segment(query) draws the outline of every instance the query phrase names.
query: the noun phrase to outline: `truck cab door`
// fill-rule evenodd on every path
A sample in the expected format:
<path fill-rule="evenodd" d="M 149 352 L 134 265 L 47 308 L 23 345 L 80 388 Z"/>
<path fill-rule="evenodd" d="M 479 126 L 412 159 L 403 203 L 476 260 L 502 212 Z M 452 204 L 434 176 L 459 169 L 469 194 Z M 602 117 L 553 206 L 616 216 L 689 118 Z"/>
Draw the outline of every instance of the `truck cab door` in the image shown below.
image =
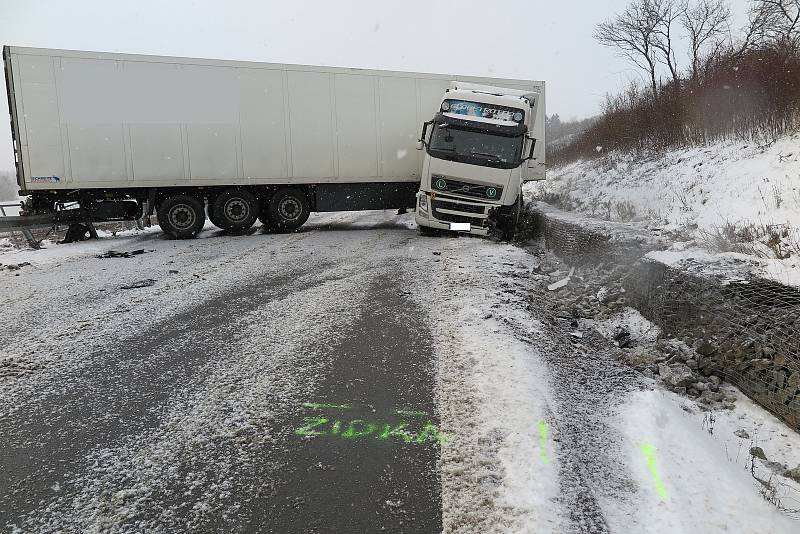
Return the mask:
<path fill-rule="evenodd" d="M 545 180 L 545 173 L 544 164 L 538 160 L 537 153 L 537 141 L 535 138 L 527 137 L 525 143 L 525 154 L 528 156 L 522 165 L 522 178 L 523 182 L 536 181 Z"/>

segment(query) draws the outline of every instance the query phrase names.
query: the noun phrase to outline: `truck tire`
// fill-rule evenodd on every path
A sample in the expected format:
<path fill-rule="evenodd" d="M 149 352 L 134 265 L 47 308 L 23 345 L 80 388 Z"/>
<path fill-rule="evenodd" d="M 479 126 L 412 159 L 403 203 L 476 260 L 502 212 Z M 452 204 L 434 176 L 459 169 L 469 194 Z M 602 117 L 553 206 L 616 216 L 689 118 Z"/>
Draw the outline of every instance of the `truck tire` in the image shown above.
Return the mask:
<path fill-rule="evenodd" d="M 261 211 L 257 219 L 261 222 L 263 230 L 269 232 L 274 230 L 275 228 L 273 223 L 269 217 L 268 212 L 268 205 L 269 199 L 267 199 L 262 202 Z"/>
<path fill-rule="evenodd" d="M 310 204 L 307 197 L 303 191 L 295 188 L 285 188 L 278 191 L 269 201 L 267 209 L 267 214 L 272 225 L 276 230 L 285 231 L 297 229 L 305 223 L 309 217 L 310 213 Z"/>
<path fill-rule="evenodd" d="M 213 199 L 213 204 L 209 206 L 209 212 L 213 214 L 212 223 L 221 228 L 230 232 L 237 233 L 247 232 L 255 222 L 259 213 L 259 203 L 253 194 L 245 190 L 232 188 L 224 191 Z"/>
<path fill-rule="evenodd" d="M 157 213 L 159 224 L 163 232 L 178 239 L 187 239 L 196 237 L 204 226 L 206 218 L 203 202 L 194 196 L 181 194 L 168 197 L 159 204 Z"/>
<path fill-rule="evenodd" d="M 520 197 L 518 197 L 514 204 L 508 207 L 504 214 L 501 216 L 499 228 L 501 231 L 502 239 L 506 241 L 510 241 L 514 239 L 519 221 L 521 212 L 521 207 L 522 203 Z"/>
<path fill-rule="evenodd" d="M 207 204 L 206 215 L 208 219 L 212 224 L 218 228 L 222 229 L 221 223 L 214 215 L 213 210 L 213 206 L 217 196 L 209 196 L 207 200 Z"/>

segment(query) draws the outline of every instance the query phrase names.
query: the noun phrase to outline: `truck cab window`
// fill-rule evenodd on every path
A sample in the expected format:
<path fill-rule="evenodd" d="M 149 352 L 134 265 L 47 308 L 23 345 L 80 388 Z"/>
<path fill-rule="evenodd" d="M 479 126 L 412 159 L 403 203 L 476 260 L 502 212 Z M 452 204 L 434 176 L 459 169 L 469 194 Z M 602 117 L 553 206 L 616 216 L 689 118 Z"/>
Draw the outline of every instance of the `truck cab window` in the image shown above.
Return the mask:
<path fill-rule="evenodd" d="M 457 128 L 444 124 L 439 124 L 434 130 L 429 147 L 429 154 L 433 157 L 477 165 L 502 168 L 519 166 L 523 136 L 511 137 Z"/>

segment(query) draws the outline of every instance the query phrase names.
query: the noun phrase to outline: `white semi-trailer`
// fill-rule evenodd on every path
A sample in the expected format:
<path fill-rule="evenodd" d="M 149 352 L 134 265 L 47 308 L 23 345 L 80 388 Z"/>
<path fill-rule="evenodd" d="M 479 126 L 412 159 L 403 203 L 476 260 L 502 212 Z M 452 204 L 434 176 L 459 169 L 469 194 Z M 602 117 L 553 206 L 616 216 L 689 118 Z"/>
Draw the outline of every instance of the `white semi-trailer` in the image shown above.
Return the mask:
<path fill-rule="evenodd" d="M 163 231 L 181 239 L 198 235 L 208 217 L 216 226 L 234 232 L 246 231 L 257 220 L 278 231 L 301 227 L 311 212 L 411 208 L 423 202 L 417 195 L 422 181 L 430 216 L 426 225 L 450 229 L 447 219 L 436 216 L 435 191 L 464 200 L 462 192 L 452 190 L 453 182 L 502 187 L 502 195 L 472 203 L 488 205 L 487 211 L 512 204 L 519 195 L 519 177 L 533 168 L 524 146 L 508 160 L 509 145 L 489 142 L 481 152 L 490 156 L 466 156 L 458 145 L 452 158 L 447 153 L 447 138 L 478 130 L 465 127 L 461 115 L 447 129 L 441 119 L 457 112 L 444 110 L 442 96 L 449 93 L 465 101 L 485 101 L 450 86 L 452 81 L 504 87 L 506 96 L 540 94 L 520 124 L 492 124 L 506 119 L 485 108 L 484 130 L 494 128 L 510 139 L 537 137 L 535 177 L 543 173 L 543 85 L 539 82 L 414 73 L 14 47 L 3 48 L 17 176 L 26 216 L 63 215 L 63 206 L 78 204 L 80 217 L 87 221 L 131 220 L 156 212 Z M 433 118 L 424 153 L 415 151 L 421 126 Z M 490 225 L 479 221 L 468 230 L 482 233 Z M 436 189 L 439 174 L 450 180 L 444 189 Z"/>

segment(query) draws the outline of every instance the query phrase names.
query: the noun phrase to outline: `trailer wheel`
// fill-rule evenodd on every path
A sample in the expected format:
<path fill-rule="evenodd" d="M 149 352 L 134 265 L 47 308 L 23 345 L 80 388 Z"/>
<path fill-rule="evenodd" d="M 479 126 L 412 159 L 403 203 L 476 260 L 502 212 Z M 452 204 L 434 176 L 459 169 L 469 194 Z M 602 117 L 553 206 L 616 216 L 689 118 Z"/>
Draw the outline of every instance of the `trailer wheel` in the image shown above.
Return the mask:
<path fill-rule="evenodd" d="M 247 231 L 254 223 L 259 213 L 259 205 L 255 196 L 248 191 L 240 189 L 229 189 L 216 196 L 209 210 L 213 215 L 212 222 L 217 226 L 228 231 L 238 233 Z"/>
<path fill-rule="evenodd" d="M 223 229 L 222 224 L 219 220 L 215 217 L 213 207 L 217 196 L 208 196 L 207 201 L 206 216 L 211 223 L 218 228 Z"/>
<path fill-rule="evenodd" d="M 258 218 L 261 223 L 264 230 L 269 232 L 275 229 L 274 225 L 267 213 L 267 208 L 266 204 L 262 207 L 262 211 Z"/>
<path fill-rule="evenodd" d="M 179 194 L 168 197 L 158 205 L 158 221 L 160 226 L 165 233 L 179 239 L 194 238 L 203 228 L 206 218 L 203 202 L 194 196 Z"/>
<path fill-rule="evenodd" d="M 300 227 L 306 222 L 310 214 L 310 204 L 307 197 L 301 190 L 294 188 L 285 188 L 280 190 L 270 199 L 267 209 L 267 213 L 273 227 L 278 230 L 292 230 Z"/>

